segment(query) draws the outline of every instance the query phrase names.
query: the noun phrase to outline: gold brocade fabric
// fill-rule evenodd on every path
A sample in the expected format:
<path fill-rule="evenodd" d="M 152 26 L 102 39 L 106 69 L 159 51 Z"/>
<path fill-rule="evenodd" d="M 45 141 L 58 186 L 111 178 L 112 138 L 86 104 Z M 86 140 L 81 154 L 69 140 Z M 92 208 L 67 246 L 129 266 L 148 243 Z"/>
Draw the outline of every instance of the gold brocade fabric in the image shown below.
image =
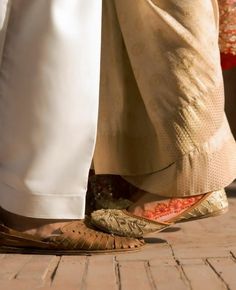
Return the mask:
<path fill-rule="evenodd" d="M 102 63 L 101 74 L 100 103 L 97 141 L 94 156 L 94 167 L 97 174 L 119 174 L 136 186 L 150 192 L 168 196 L 183 196 L 198 194 L 220 189 L 229 184 L 236 176 L 236 147 L 224 111 L 224 93 L 218 41 L 219 23 L 218 2 L 214 0 L 177 1 L 173 0 L 103 0 L 103 11 Z"/>

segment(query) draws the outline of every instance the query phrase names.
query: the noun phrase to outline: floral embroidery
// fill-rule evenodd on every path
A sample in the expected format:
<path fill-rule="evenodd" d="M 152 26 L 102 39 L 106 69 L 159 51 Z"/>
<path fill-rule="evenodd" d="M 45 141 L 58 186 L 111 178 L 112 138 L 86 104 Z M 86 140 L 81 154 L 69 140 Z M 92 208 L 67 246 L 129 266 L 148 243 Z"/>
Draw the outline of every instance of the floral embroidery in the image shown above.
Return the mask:
<path fill-rule="evenodd" d="M 174 198 L 170 199 L 167 203 L 163 202 L 164 203 L 159 203 L 152 209 L 154 210 L 144 210 L 143 215 L 143 217 L 154 220 L 157 220 L 164 216 L 175 215 L 180 213 L 194 204 L 200 200 L 203 196 L 204 195 L 197 195 L 199 196 L 180 198 Z"/>

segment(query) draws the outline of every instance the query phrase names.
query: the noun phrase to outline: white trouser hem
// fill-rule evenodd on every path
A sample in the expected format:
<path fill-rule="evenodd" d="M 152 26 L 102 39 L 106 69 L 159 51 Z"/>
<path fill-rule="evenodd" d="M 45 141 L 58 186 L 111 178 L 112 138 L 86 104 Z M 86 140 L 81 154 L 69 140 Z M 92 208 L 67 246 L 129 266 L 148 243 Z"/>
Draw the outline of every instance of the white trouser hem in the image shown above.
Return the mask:
<path fill-rule="evenodd" d="M 5 184 L 1 183 L 0 186 L 0 206 L 4 209 L 12 213 L 28 217 L 36 218 L 49 219 L 83 219 L 85 214 L 85 200 L 86 202 L 85 193 L 86 195 L 85 189 L 81 189 L 81 192 L 76 195 L 68 196 L 58 194 L 44 195 L 29 194 L 18 191 Z"/>

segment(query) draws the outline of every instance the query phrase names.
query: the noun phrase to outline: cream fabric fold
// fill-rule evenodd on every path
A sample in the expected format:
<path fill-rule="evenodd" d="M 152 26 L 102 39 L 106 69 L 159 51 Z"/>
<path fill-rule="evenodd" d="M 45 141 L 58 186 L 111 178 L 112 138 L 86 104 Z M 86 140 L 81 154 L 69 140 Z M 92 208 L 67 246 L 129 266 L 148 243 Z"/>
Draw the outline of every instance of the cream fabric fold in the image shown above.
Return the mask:
<path fill-rule="evenodd" d="M 198 194 L 222 188 L 229 184 L 236 176 L 236 146 L 224 113 L 224 91 L 218 43 L 219 23 L 218 2 L 214 0 L 177 1 L 173 0 L 104 0 L 103 8 L 102 68 L 101 73 L 100 106 L 97 141 L 94 159 L 94 167 L 97 173 L 111 173 L 121 175 L 136 186 L 151 192 L 169 196 L 181 196 Z"/>
<path fill-rule="evenodd" d="M 99 92 L 100 62 L 101 28 L 102 0 L 15 0 L 9 1 L 10 7 L 9 21 L 6 30 L 6 5 L 8 1 L 0 1 L 1 29 L 0 36 L 2 51 L 0 75 L 0 205 L 8 211 L 27 216 L 41 218 L 83 218 L 85 209 L 85 197 L 87 186 L 87 178 L 93 154 L 96 134 Z"/>

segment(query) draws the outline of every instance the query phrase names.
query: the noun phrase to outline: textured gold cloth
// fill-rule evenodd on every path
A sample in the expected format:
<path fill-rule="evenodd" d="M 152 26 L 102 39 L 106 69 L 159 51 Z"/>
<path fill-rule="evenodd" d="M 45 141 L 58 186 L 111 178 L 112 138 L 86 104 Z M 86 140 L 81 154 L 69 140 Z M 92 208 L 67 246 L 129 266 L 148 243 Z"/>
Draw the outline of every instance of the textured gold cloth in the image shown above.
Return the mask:
<path fill-rule="evenodd" d="M 236 177 L 236 147 L 224 111 L 224 94 L 218 42 L 219 24 L 219 13 L 217 0 L 183 0 L 179 1 L 173 0 L 103 0 L 103 21 L 102 62 L 100 96 L 100 110 L 96 148 L 94 156 L 94 167 L 97 173 L 109 173 L 122 175 L 133 184 L 147 191 L 168 196 L 184 196 L 208 192 L 225 187 Z"/>

